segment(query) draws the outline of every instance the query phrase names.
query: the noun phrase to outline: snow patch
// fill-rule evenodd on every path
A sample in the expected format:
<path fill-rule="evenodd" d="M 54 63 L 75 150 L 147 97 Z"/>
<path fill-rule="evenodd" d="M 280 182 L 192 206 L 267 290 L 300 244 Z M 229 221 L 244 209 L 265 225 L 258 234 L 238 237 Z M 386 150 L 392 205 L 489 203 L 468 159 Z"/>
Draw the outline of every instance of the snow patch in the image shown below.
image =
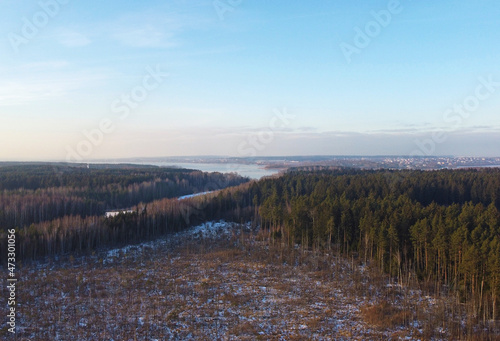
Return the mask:
<path fill-rule="evenodd" d="M 204 192 L 196 193 L 179 197 L 178 198 L 179 201 L 182 200 L 199 196 L 202 196 L 210 193 L 217 192 L 215 191 L 208 191 Z"/>
<path fill-rule="evenodd" d="M 250 222 L 243 225 L 235 223 L 231 223 L 222 220 L 217 222 L 213 221 L 204 223 L 177 233 L 171 234 L 153 241 L 143 243 L 136 245 L 130 245 L 114 249 L 107 251 L 103 259 L 103 264 L 111 263 L 116 259 L 133 253 L 136 256 L 147 253 L 148 251 L 155 250 L 166 245 L 170 242 L 187 238 L 196 240 L 199 239 L 229 237 L 233 234 L 233 231 L 239 231 L 239 229 L 243 227 L 246 231 L 252 227 Z M 175 259 L 170 259 L 172 263 Z"/>

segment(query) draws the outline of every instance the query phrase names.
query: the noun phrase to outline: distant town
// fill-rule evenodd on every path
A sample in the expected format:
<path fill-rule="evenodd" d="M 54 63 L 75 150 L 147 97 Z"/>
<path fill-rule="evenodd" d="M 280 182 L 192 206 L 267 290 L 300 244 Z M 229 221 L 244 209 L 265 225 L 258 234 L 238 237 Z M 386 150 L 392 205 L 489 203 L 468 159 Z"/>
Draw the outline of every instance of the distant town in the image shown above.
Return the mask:
<path fill-rule="evenodd" d="M 420 169 L 424 170 L 443 169 L 469 168 L 484 167 L 500 167 L 500 157 L 475 157 L 441 156 L 418 157 L 410 156 L 300 156 L 266 157 L 231 157 L 209 156 L 190 157 L 181 157 L 145 158 L 134 158 L 115 160 L 104 160 L 107 162 L 112 161 L 116 162 L 143 163 L 186 163 L 199 164 L 203 163 L 220 164 L 237 164 L 258 165 L 263 168 L 272 169 L 285 169 L 293 167 L 322 166 L 349 167 L 367 169 Z"/>

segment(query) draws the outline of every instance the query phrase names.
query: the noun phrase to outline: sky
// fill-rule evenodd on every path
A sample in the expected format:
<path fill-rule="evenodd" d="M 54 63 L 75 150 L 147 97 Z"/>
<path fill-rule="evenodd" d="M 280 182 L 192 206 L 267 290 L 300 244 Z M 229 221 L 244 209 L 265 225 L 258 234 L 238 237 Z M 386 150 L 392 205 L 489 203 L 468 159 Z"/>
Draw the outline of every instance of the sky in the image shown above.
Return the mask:
<path fill-rule="evenodd" d="M 96 1 L 54 0 L 28 1 L 0 0 L 0 160 L 63 160 L 74 161 L 134 157 L 215 155 L 228 156 L 345 155 L 500 156 L 500 2 L 491 0 L 463 1 L 457 0 L 429 1 L 249 0 Z"/>

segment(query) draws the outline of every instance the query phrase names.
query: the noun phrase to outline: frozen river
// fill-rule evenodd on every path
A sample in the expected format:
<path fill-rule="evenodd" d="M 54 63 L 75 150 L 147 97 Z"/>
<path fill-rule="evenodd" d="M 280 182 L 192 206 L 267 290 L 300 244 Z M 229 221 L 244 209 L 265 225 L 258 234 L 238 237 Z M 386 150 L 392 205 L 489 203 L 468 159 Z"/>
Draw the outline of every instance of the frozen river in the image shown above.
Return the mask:
<path fill-rule="evenodd" d="M 269 176 L 278 173 L 278 170 L 274 169 L 266 169 L 259 165 L 255 164 L 243 164 L 229 163 L 225 164 L 221 163 L 183 163 L 161 162 L 145 162 L 140 164 L 146 164 L 159 166 L 166 167 L 175 167 L 193 169 L 200 170 L 206 172 L 216 172 L 227 173 L 234 172 L 239 174 L 239 175 L 248 177 L 252 179 L 259 179 L 265 176 Z"/>

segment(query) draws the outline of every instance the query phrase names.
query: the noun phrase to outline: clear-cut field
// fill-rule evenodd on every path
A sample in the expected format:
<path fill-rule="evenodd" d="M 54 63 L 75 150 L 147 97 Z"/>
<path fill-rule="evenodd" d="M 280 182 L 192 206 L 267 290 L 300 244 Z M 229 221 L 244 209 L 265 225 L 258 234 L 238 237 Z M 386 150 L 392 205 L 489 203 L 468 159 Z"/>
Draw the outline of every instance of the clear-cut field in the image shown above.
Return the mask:
<path fill-rule="evenodd" d="M 446 338 L 446 329 L 441 329 L 435 316 L 444 316 L 443 305 L 415 290 L 404 289 L 397 285 L 388 285 L 388 279 L 365 267 L 327 254 L 316 254 L 298 249 L 284 250 L 259 241 L 249 225 L 241 226 L 222 222 L 208 223 L 158 241 L 103 252 L 82 258 L 71 259 L 59 263 L 31 265 L 19 270 L 18 307 L 18 340 L 187 340 L 191 339 L 254 340 L 354 340 Z M 383 318 L 372 312 L 378 307 L 383 307 Z M 7 294 L 2 284 L 2 295 Z"/>

